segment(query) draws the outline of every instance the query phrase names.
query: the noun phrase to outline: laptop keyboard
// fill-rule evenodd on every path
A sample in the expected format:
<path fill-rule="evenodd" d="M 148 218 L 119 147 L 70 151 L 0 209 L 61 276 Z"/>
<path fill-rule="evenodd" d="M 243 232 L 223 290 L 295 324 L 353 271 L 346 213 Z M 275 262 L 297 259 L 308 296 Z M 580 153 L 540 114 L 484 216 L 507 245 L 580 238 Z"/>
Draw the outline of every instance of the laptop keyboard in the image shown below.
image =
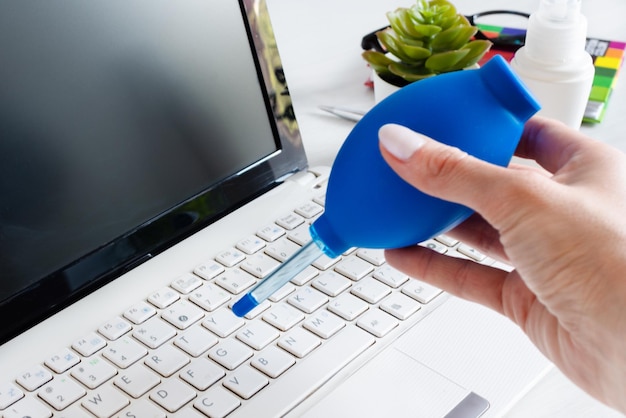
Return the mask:
<path fill-rule="evenodd" d="M 167 287 L 155 290 L 120 314 L 22 373 L 13 380 L 0 385 L 0 415 L 5 418 L 62 416 L 67 417 L 176 417 L 273 416 L 284 414 L 363 353 L 380 349 L 426 315 L 447 297 L 438 289 L 407 276 L 385 264 L 382 250 L 354 249 L 336 259 L 321 257 L 244 318 L 238 318 L 231 311 L 232 304 L 261 279 L 265 277 L 310 239 L 307 227 L 323 212 L 323 195 L 298 207 L 213 257 L 184 272 Z M 470 247 L 443 236 L 421 244 L 440 252 L 489 264 L 494 262 Z"/>

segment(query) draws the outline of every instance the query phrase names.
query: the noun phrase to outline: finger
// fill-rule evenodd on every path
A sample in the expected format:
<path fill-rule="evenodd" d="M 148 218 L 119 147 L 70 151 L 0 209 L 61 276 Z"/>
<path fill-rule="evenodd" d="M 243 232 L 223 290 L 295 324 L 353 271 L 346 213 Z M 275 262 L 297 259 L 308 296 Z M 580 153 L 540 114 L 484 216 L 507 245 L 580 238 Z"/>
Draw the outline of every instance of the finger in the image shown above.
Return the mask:
<path fill-rule="evenodd" d="M 539 117 L 533 117 L 525 124 L 523 132 L 515 154 L 518 157 L 531 159 L 535 161 L 544 168 L 551 173 L 555 173 L 574 157 L 575 154 L 581 152 L 591 140 L 579 132 L 555 120 Z"/>
<path fill-rule="evenodd" d="M 480 252 L 492 258 L 505 262 L 509 261 L 501 244 L 499 232 L 496 230 L 478 214 L 474 213 L 472 216 L 448 232 L 446 234 L 474 248 Z"/>
<path fill-rule="evenodd" d="M 520 170 L 511 170 L 488 163 L 471 156 L 456 148 L 444 145 L 402 126 L 389 124 L 381 127 L 379 134 L 382 156 L 394 171 L 410 184 L 425 193 L 449 201 L 456 202 L 474 209 L 498 229 L 507 218 L 514 222 L 518 216 L 521 200 L 529 196 L 540 195 L 533 188 L 537 186 L 529 181 L 530 176 L 524 172 L 523 177 L 525 181 L 520 181 Z M 535 175 L 534 178 L 546 182 L 545 176 Z"/>
<path fill-rule="evenodd" d="M 429 283 L 449 293 L 464 299 L 481 304 L 499 313 L 507 316 L 527 332 L 529 324 L 529 316 L 532 311 L 542 310 L 541 305 L 516 272 L 509 273 L 503 270 L 475 263 L 469 260 L 445 256 L 429 249 L 418 246 L 398 249 L 385 250 L 385 258 L 390 265 L 412 277 Z"/>
<path fill-rule="evenodd" d="M 508 272 L 478 264 L 465 259 L 449 257 L 419 246 L 399 249 L 385 250 L 385 259 L 393 267 L 412 277 L 429 283 L 451 294 L 486 306 L 504 315 L 502 291 Z"/>

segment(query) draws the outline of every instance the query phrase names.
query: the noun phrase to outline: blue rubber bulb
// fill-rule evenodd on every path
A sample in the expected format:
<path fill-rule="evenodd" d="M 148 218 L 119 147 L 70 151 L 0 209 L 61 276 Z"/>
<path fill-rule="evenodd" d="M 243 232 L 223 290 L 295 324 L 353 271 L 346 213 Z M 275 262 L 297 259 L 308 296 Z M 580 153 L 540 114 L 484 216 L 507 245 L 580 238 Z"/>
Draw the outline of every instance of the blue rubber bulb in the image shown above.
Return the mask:
<path fill-rule="evenodd" d="M 357 123 L 342 146 L 333 164 L 327 188 L 325 212 L 311 226 L 310 231 L 314 241 L 327 256 L 336 257 L 352 247 L 377 248 L 398 248 L 416 244 L 443 233 L 457 225 L 471 215 L 472 211 L 466 207 L 429 196 L 412 187 L 391 170 L 380 154 L 378 135 L 379 128 L 388 123 L 400 124 L 449 145 L 457 147 L 471 155 L 500 166 L 508 165 L 518 144 L 525 122 L 541 108 L 501 56 L 496 56 L 479 69 L 446 73 L 410 84 L 380 102 Z"/>

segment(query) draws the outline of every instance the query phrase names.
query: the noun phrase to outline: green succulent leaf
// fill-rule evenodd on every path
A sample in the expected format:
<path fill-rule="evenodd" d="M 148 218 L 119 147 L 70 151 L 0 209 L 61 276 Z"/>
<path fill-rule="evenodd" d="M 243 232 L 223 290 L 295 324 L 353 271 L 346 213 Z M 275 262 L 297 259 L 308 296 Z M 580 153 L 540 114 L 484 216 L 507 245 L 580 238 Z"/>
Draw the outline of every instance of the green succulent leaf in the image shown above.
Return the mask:
<path fill-rule="evenodd" d="M 380 52 L 376 51 L 364 51 L 361 56 L 367 61 L 374 71 L 381 74 L 389 73 L 389 66 L 395 62 L 384 54 Z"/>
<path fill-rule="evenodd" d="M 466 49 L 458 49 L 460 50 L 442 52 L 440 53 L 434 54 L 426 60 L 425 67 L 434 72 L 444 72 L 451 71 L 470 51 Z"/>
<path fill-rule="evenodd" d="M 430 56 L 432 52 L 428 49 L 420 46 L 409 45 L 402 42 L 393 31 L 384 31 L 378 33 L 378 39 L 388 52 L 399 58 L 401 60 L 410 62 L 416 60 L 421 60 Z"/>
<path fill-rule="evenodd" d="M 410 66 L 397 62 L 393 62 L 389 67 L 389 71 L 394 74 L 400 77 L 409 82 L 414 82 L 426 78 L 434 76 L 436 74 L 424 67 L 418 67 Z"/>
<path fill-rule="evenodd" d="M 463 15 L 459 14 L 453 4 L 446 0 L 416 0 L 415 4 L 408 8 L 399 8 L 386 14 L 391 28 L 378 32 L 377 36 L 381 44 L 388 52 L 387 57 L 385 54 L 369 52 L 362 55 L 379 74 L 386 74 L 391 78 L 401 77 L 413 81 L 435 74 L 457 70 L 476 64 L 488 50 L 491 44 L 487 41 L 472 40 L 477 30 Z"/>
<path fill-rule="evenodd" d="M 467 50 L 469 51 L 467 55 L 457 63 L 454 69 L 460 70 L 474 65 L 478 63 L 478 62 L 491 47 L 492 43 L 486 40 L 475 40 L 460 48 L 463 50 Z"/>
<path fill-rule="evenodd" d="M 477 31 L 477 28 L 472 26 L 457 26 L 448 29 L 434 36 L 431 45 L 433 51 L 455 50 L 460 48 L 465 45 L 470 41 Z"/>

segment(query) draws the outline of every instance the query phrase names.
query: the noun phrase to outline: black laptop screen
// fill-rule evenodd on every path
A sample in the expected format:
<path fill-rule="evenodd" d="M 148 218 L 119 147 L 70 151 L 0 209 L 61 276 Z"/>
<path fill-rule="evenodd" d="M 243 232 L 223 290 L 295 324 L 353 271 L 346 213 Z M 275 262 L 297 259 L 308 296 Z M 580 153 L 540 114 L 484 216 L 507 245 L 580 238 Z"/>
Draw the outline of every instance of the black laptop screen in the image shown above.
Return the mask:
<path fill-rule="evenodd" d="M 287 159 L 273 116 L 270 94 L 262 88 L 261 65 L 255 54 L 241 6 L 232 0 L 208 1 L 58 1 L 38 2 L 14 0 L 0 4 L 0 304 L 8 304 L 16 297 L 43 298 L 39 293 L 56 287 L 56 299 L 43 304 L 56 305 L 69 295 L 145 256 L 205 223 L 238 206 L 281 175 L 271 157 Z M 296 169 L 283 160 L 278 166 L 287 171 Z"/>

